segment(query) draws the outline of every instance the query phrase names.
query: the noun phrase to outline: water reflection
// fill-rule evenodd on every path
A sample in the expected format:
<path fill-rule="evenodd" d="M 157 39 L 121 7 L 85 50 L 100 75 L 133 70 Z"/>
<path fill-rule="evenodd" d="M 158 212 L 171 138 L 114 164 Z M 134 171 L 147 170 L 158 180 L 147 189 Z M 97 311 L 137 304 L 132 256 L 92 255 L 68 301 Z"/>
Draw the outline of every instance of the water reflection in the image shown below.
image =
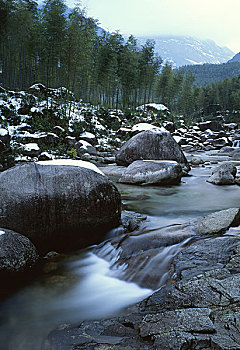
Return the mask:
<path fill-rule="evenodd" d="M 128 210 L 132 210 L 152 216 L 164 218 L 166 217 L 178 220 L 181 218 L 188 218 L 205 215 L 214 211 L 240 206 L 240 187 L 236 185 L 230 186 L 217 186 L 206 182 L 211 173 L 211 169 L 205 168 L 196 168 L 191 171 L 191 176 L 183 178 L 180 185 L 168 187 L 161 187 L 153 186 L 149 187 L 139 186 L 129 186 L 122 184 L 117 184 L 122 193 L 124 209 Z M 139 201 L 138 198 L 144 198 Z"/>

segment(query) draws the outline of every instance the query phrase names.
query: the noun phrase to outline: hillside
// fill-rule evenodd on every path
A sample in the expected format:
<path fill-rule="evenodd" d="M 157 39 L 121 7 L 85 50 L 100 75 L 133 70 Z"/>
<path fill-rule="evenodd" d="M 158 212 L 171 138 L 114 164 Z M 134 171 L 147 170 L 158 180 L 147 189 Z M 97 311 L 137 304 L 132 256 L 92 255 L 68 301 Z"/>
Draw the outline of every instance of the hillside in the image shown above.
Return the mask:
<path fill-rule="evenodd" d="M 170 62 L 174 67 L 178 67 L 186 65 L 195 65 L 207 63 L 214 64 L 218 64 L 226 62 L 233 57 L 234 53 L 229 49 L 225 47 L 221 47 L 217 45 L 214 41 L 210 40 L 205 40 L 197 39 L 192 37 L 176 36 L 153 36 L 149 37 L 144 36 L 140 37 L 136 37 L 141 45 L 145 43 L 147 39 L 155 40 L 155 51 L 163 58 L 164 62 Z"/>
<path fill-rule="evenodd" d="M 195 76 L 195 81 L 194 83 L 199 86 L 203 86 L 227 79 L 230 79 L 234 77 L 240 75 L 240 62 L 228 62 L 230 63 L 216 64 L 191 65 L 184 66 L 178 69 L 184 73 L 185 76 L 188 73 L 192 72 Z"/>
<path fill-rule="evenodd" d="M 228 61 L 229 62 L 240 62 L 240 52 L 236 54 L 233 58 Z"/>

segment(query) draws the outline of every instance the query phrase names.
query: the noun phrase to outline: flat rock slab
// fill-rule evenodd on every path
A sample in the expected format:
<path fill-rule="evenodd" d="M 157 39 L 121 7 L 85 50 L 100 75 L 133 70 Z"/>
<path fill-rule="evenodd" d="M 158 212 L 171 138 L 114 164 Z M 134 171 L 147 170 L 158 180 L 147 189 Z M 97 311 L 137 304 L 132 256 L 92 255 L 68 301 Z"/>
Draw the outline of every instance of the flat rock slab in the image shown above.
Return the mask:
<path fill-rule="evenodd" d="M 196 233 L 201 234 L 215 234 L 224 232 L 230 227 L 234 227 L 240 225 L 240 209 L 238 208 L 230 208 L 230 209 L 218 211 L 204 217 L 196 224 L 195 229 Z"/>

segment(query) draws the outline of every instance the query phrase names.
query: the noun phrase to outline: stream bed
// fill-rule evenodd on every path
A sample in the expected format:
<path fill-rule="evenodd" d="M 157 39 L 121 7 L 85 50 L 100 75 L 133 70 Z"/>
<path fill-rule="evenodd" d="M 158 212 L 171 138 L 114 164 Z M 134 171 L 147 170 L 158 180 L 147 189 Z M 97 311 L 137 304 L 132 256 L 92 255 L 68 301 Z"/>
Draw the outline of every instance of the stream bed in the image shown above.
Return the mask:
<path fill-rule="evenodd" d="M 143 299 L 153 293 L 152 289 L 142 283 L 143 274 L 154 268 L 156 262 L 162 275 L 159 280 L 158 288 L 164 283 L 164 279 L 170 259 L 182 249 L 184 242 L 163 247 L 158 258 L 160 260 L 151 261 L 147 269 L 141 272 L 141 265 L 138 272 L 139 281 L 123 280 L 121 276 L 121 266 L 112 264 L 118 260 L 118 251 L 103 245 L 101 254 L 96 254 L 96 247 L 92 247 L 46 262 L 42 268 L 40 276 L 36 279 L 18 290 L 0 303 L 0 343 L 4 346 L 4 350 L 40 350 L 42 342 L 50 331 L 61 324 L 72 323 L 78 323 L 83 320 L 101 318 L 121 313 L 124 308 Z M 132 186 L 117 184 L 122 196 L 123 205 L 124 209 L 147 215 L 147 220 L 143 223 L 142 233 L 158 230 L 165 226 L 185 223 L 212 212 L 233 207 L 240 207 L 240 189 L 237 185 L 229 186 L 215 186 L 206 182 L 211 172 L 210 168 L 202 167 L 192 168 L 191 176 L 182 178 L 181 184 L 177 186 L 165 187 L 150 186 L 150 187 Z M 108 259 L 104 259 L 104 254 L 108 255 Z M 110 267 L 119 266 L 115 270 Z"/>

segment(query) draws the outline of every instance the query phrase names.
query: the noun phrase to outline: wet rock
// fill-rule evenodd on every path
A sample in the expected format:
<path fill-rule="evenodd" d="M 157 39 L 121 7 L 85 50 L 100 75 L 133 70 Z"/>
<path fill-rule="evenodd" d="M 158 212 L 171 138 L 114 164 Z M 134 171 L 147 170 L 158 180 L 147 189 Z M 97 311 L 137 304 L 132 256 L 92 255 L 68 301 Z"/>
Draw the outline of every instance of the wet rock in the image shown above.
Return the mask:
<path fill-rule="evenodd" d="M 193 157 L 190 161 L 191 164 L 195 166 L 199 166 L 198 165 L 204 164 L 203 158 L 202 160 L 200 157 Z"/>
<path fill-rule="evenodd" d="M 217 185 L 231 185 L 235 184 L 235 179 L 237 171 L 236 167 L 231 163 L 229 162 L 225 162 L 218 166 L 212 171 L 212 176 L 206 181 Z"/>
<path fill-rule="evenodd" d="M 138 335 L 138 330 L 135 326 L 139 317 L 135 315 L 131 317 L 113 319 L 101 321 L 85 321 L 76 327 L 69 325 L 62 325 L 50 333 L 43 345 L 42 350 L 52 350 L 56 349 L 61 350 L 69 350 L 80 349 L 84 350 L 91 349 L 100 349 L 105 350 L 109 349 L 120 350 L 134 350 L 138 349 L 147 350 L 154 350 L 154 348 L 148 340 L 144 340 L 141 336 Z"/>
<path fill-rule="evenodd" d="M 138 160 L 131 163 L 128 167 L 123 173 L 119 181 L 123 183 L 138 184 L 147 185 L 151 184 L 164 185 L 171 185 L 180 183 L 182 174 L 182 168 L 177 162 L 173 161 L 160 161 L 146 160 L 142 161 Z"/>
<path fill-rule="evenodd" d="M 226 155 L 231 156 L 232 154 L 236 149 L 234 147 L 226 146 L 224 147 L 222 147 L 218 152 L 219 155 Z"/>
<path fill-rule="evenodd" d="M 240 243 L 239 239 L 235 237 L 224 236 L 222 237 L 217 237 L 201 239 L 199 240 L 193 239 L 192 242 L 179 252 L 174 258 L 172 264 L 172 273 L 173 279 L 177 281 L 185 279 L 189 279 L 197 275 L 199 275 L 208 271 L 216 269 L 220 279 L 220 271 L 217 269 L 222 269 L 223 276 L 227 275 L 225 269 L 224 271 L 224 266 L 229 263 L 232 256 L 237 257 L 239 256 L 237 252 Z M 232 259 L 231 269 L 235 271 L 240 270 L 240 265 L 237 265 L 236 258 L 234 262 Z M 228 276 L 230 274 L 227 272 Z"/>
<path fill-rule="evenodd" d="M 0 225 L 16 231 L 25 235 L 42 251 L 75 249 L 96 243 L 101 241 L 107 231 L 119 225 L 120 221 L 121 201 L 120 194 L 116 188 L 96 167 L 92 170 L 94 165 L 79 161 L 80 166 L 66 165 L 56 165 L 47 163 L 30 163 L 12 168 L 0 174 L 0 189 L 1 193 L 0 202 L 1 213 L 0 220 Z"/>
<path fill-rule="evenodd" d="M 232 152 L 231 156 L 232 154 L 232 159 L 235 160 L 240 160 L 240 149 L 236 149 Z"/>
<path fill-rule="evenodd" d="M 125 315 L 104 320 L 82 322 L 79 326 L 65 325 L 51 332 L 46 340 L 44 350 L 59 349 L 66 349 L 73 350 L 76 346 L 86 349 L 130 349 L 134 348 L 139 349 L 165 349 L 178 350 L 201 349 L 235 350 L 240 348 L 240 309 L 239 305 L 240 299 L 240 241 L 238 237 L 225 236 L 192 241 L 188 244 L 174 257 L 171 265 L 172 277 L 172 283 L 164 286 L 142 302 L 125 310 Z"/>
<path fill-rule="evenodd" d="M 26 237 L 13 231 L 4 228 L 0 228 L 0 273 L 5 272 L 16 272 L 25 270 L 30 267 L 34 265 L 38 258 L 38 254 L 36 249 L 29 239 Z"/>
<path fill-rule="evenodd" d="M 137 213 L 130 211 L 125 211 L 127 210 L 123 211 L 122 210 L 121 221 L 124 228 L 125 232 L 132 232 L 138 229 L 141 225 L 147 218 L 147 217 L 148 216 Z"/>
<path fill-rule="evenodd" d="M 124 144 L 116 154 L 116 163 L 119 165 L 127 165 L 131 164 L 134 160 L 172 160 L 177 162 L 184 167 L 190 170 L 189 165 L 181 149 L 177 143 L 173 138 L 169 132 L 159 131 L 144 131 L 134 136 Z"/>
<path fill-rule="evenodd" d="M 195 227 L 195 231 L 198 233 L 203 235 L 208 234 L 216 234 L 225 232 L 229 227 L 235 227 L 239 225 L 240 225 L 240 209 L 238 208 L 230 208 L 230 209 L 218 211 L 206 216 L 199 220 Z"/>

